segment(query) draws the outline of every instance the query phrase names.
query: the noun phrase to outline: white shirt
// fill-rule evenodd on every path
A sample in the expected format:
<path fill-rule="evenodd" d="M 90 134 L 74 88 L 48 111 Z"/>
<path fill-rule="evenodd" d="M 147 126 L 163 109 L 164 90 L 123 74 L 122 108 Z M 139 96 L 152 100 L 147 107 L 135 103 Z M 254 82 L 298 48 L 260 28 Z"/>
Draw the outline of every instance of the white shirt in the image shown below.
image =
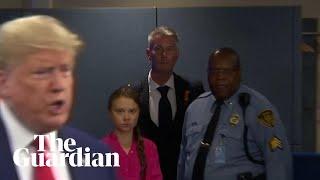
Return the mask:
<path fill-rule="evenodd" d="M 9 108 L 6 103 L 2 100 L 0 103 L 0 111 L 2 119 L 3 119 L 4 125 L 8 134 L 8 140 L 10 143 L 10 148 L 13 156 L 13 154 L 16 149 L 23 148 L 29 148 L 29 153 L 36 152 L 31 146 L 30 148 L 30 144 L 34 139 L 34 133 L 21 124 L 17 118 Z M 33 180 L 33 166 L 19 166 L 15 165 L 19 179 L 22 180 Z M 51 167 L 55 179 L 67 180 L 71 180 L 70 174 L 67 166 L 61 166 L 59 167 Z M 49 146 L 51 151 L 56 151 L 57 148 L 55 143 L 50 142 Z M 56 139 L 57 135 L 57 131 L 53 131 L 47 134 L 53 138 Z M 27 153 L 19 153 L 19 158 L 24 158 L 31 157 Z M 60 156 L 62 154 L 58 152 Z"/>
<path fill-rule="evenodd" d="M 159 107 L 159 102 L 161 97 L 161 93 L 156 89 L 161 86 L 156 83 L 156 82 L 152 80 L 151 76 L 151 72 L 150 70 L 148 75 L 149 95 L 149 106 L 151 119 L 158 127 L 159 125 L 158 113 Z M 174 119 L 177 109 L 176 101 L 176 97 L 174 83 L 174 77 L 172 74 L 169 79 L 163 86 L 165 85 L 169 87 L 169 88 L 167 96 L 169 100 L 171 107 L 172 111 L 172 115 L 173 119 Z"/>

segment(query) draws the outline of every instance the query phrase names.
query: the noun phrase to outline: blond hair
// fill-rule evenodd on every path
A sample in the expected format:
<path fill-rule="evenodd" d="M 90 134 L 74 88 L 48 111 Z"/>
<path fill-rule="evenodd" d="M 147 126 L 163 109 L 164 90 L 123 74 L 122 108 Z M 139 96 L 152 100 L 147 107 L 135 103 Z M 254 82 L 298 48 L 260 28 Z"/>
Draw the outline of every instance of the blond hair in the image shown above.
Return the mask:
<path fill-rule="evenodd" d="M 14 64 L 18 63 L 22 60 L 24 56 L 34 53 L 42 49 L 66 50 L 70 51 L 76 55 L 79 51 L 83 45 L 83 43 L 80 39 L 78 35 L 70 31 L 63 23 L 56 19 L 52 17 L 44 15 L 35 15 L 31 16 L 19 18 L 6 22 L 0 26 L 0 69 L 6 68 L 10 64 Z"/>
<path fill-rule="evenodd" d="M 160 26 L 158 27 L 157 27 L 149 33 L 148 38 L 148 45 L 150 46 L 151 42 L 152 44 L 153 39 L 156 35 L 165 36 L 171 36 L 175 38 L 176 42 L 179 42 L 178 33 L 177 35 L 176 31 L 171 28 L 170 28 L 166 26 Z"/>

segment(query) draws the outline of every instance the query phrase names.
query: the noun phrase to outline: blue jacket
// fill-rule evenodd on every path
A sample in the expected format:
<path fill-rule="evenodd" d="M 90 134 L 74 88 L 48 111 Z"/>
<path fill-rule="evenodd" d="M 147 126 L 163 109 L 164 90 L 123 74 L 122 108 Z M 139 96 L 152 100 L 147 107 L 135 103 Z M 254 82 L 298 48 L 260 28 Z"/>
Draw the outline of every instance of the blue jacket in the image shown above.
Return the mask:
<path fill-rule="evenodd" d="M 254 176 L 265 172 L 268 180 L 291 180 L 292 166 L 291 154 L 284 127 L 281 121 L 278 113 L 274 106 L 262 95 L 256 91 L 245 86 L 241 85 L 238 91 L 221 105 L 221 111 L 220 116 L 213 140 L 210 147 L 207 157 L 204 177 L 206 180 L 213 179 L 236 180 L 239 173 L 250 172 Z M 178 180 L 187 180 L 192 179 L 192 175 L 194 163 L 197 156 L 198 150 L 209 122 L 214 111 L 214 107 L 215 98 L 211 92 L 206 92 L 198 97 L 188 108 L 185 115 L 180 155 L 178 165 Z M 257 160 L 265 160 L 265 165 L 256 164 L 250 161 L 245 154 L 243 141 L 244 123 L 242 109 L 238 101 L 239 93 L 245 92 L 250 95 L 250 103 L 246 109 L 246 114 L 245 121 L 248 127 L 248 148 L 252 157 Z"/>
<path fill-rule="evenodd" d="M 18 180 L 18 177 L 14 162 L 13 161 L 13 157 L 10 148 L 7 134 L 5 129 L 1 117 L 0 119 L 0 163 L 0 175 L 1 179 L 8 180 Z M 76 143 L 75 148 L 82 147 L 90 147 L 90 153 L 94 152 L 105 153 L 110 152 L 105 145 L 98 141 L 92 138 L 87 134 L 73 128 L 68 127 L 64 127 L 58 131 L 58 137 L 64 139 L 71 138 L 75 139 Z M 70 175 L 73 180 L 87 180 L 89 179 L 114 180 L 114 175 L 113 168 L 109 168 L 105 167 L 101 168 L 87 167 L 69 167 L 69 171 Z"/>

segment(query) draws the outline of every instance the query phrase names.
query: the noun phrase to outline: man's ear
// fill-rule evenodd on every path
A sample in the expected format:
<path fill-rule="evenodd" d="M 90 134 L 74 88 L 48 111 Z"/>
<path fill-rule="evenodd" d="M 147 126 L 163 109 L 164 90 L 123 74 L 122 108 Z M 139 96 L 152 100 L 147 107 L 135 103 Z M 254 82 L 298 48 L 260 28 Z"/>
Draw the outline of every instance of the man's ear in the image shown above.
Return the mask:
<path fill-rule="evenodd" d="M 0 97 L 2 97 L 6 94 L 7 90 L 6 85 L 8 74 L 6 71 L 2 70 L 0 70 Z"/>
<path fill-rule="evenodd" d="M 0 87 L 2 87 L 6 80 L 6 76 L 4 70 L 0 70 Z"/>
<path fill-rule="evenodd" d="M 151 61 L 152 54 L 152 50 L 148 47 L 147 49 L 146 47 L 146 55 L 148 60 Z"/>

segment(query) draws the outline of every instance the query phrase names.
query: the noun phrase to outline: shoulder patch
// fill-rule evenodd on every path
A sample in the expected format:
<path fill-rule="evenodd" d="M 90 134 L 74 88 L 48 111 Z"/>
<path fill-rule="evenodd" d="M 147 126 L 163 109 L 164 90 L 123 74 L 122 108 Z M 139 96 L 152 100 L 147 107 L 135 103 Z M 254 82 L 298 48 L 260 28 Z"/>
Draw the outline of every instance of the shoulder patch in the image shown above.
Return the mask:
<path fill-rule="evenodd" d="M 266 110 L 262 112 L 258 115 L 258 117 L 259 121 L 262 125 L 270 128 L 274 127 L 275 123 L 275 119 L 272 111 L 270 110 Z"/>
<path fill-rule="evenodd" d="M 278 149 L 282 150 L 283 148 L 281 140 L 277 137 L 275 136 L 273 136 L 269 141 L 268 143 L 269 147 L 269 148 L 272 152 L 276 150 L 277 149 Z"/>

